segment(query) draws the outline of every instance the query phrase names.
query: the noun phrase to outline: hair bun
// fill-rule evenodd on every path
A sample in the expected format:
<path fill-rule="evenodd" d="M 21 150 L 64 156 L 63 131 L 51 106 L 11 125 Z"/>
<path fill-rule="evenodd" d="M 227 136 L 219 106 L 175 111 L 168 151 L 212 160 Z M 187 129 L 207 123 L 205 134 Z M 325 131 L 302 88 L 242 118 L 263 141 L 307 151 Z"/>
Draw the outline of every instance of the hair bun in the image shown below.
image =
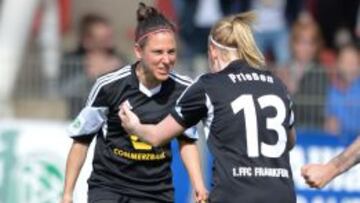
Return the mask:
<path fill-rule="evenodd" d="M 152 7 L 147 6 L 142 2 L 140 2 L 139 5 L 137 12 L 137 20 L 140 21 L 138 22 L 143 21 L 148 18 L 151 17 L 158 15 L 158 14 L 157 10 Z"/>

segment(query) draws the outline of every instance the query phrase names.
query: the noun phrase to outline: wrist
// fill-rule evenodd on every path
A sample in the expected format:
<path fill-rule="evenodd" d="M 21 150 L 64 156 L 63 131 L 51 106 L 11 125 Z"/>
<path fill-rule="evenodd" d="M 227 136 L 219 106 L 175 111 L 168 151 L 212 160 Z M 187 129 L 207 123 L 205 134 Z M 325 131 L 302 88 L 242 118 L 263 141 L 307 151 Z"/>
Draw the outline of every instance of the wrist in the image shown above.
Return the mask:
<path fill-rule="evenodd" d="M 72 193 L 64 193 L 63 196 L 63 200 L 71 200 L 72 202 L 73 197 Z"/>
<path fill-rule="evenodd" d="M 337 164 L 336 164 L 332 162 L 328 162 L 330 163 L 326 164 L 327 169 L 329 176 L 330 174 L 331 179 L 335 177 L 339 174 L 341 173 L 341 171 Z"/>
<path fill-rule="evenodd" d="M 197 189 L 201 189 L 205 188 L 205 186 L 202 182 L 201 184 L 201 180 L 200 182 L 194 182 L 193 184 L 195 191 Z"/>

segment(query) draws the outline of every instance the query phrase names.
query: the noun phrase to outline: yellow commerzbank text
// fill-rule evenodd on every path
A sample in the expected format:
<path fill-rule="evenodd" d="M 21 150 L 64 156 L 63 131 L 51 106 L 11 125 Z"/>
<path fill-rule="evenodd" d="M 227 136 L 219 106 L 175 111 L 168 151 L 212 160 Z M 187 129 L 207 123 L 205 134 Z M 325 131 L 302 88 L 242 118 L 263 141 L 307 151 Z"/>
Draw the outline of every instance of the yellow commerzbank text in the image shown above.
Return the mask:
<path fill-rule="evenodd" d="M 125 151 L 121 149 L 117 148 L 115 148 L 114 147 L 113 152 L 116 156 L 118 156 L 133 160 L 146 161 L 162 160 L 166 158 L 165 152 L 154 153 L 144 152 L 133 152 Z"/>

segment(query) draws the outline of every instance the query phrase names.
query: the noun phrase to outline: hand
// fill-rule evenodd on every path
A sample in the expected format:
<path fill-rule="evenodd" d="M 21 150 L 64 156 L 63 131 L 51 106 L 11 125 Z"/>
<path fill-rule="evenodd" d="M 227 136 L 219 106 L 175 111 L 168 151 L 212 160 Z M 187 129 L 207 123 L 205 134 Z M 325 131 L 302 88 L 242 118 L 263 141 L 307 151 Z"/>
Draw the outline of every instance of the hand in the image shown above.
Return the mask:
<path fill-rule="evenodd" d="M 301 170 L 302 175 L 306 182 L 310 187 L 319 189 L 322 188 L 332 180 L 336 175 L 336 167 L 331 164 L 310 164 L 303 166 Z"/>
<path fill-rule="evenodd" d="M 139 119 L 136 114 L 135 114 L 130 110 L 129 105 L 128 103 L 124 102 L 120 107 L 120 109 L 118 115 L 121 120 L 122 127 L 130 134 L 134 134 L 136 132 L 134 132 L 136 128 L 140 123 Z"/>
<path fill-rule="evenodd" d="M 195 202 L 198 203 L 206 203 L 208 199 L 208 192 L 206 188 L 204 187 L 198 187 L 200 188 L 195 188 Z"/>

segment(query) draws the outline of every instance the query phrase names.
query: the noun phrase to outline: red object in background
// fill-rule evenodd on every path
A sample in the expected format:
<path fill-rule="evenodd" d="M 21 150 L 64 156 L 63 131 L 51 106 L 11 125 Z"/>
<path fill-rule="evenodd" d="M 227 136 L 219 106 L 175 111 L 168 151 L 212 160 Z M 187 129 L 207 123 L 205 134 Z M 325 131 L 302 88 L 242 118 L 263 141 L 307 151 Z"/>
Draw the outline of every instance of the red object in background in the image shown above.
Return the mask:
<path fill-rule="evenodd" d="M 58 7 L 60 31 L 62 34 L 67 32 L 69 30 L 71 21 L 71 14 L 70 16 L 71 10 L 71 0 L 58 0 Z M 36 10 L 32 27 L 32 34 L 33 36 L 37 35 L 38 32 L 40 28 L 42 22 L 42 18 L 44 10 L 43 11 L 44 7 L 43 5 L 39 5 L 38 9 Z"/>
<path fill-rule="evenodd" d="M 61 33 L 64 33 L 68 31 L 70 27 L 71 21 L 71 0 L 59 0 L 59 10 L 60 18 L 59 16 L 60 22 L 60 26 Z"/>
<path fill-rule="evenodd" d="M 155 3 L 155 7 L 165 15 L 168 19 L 177 24 L 177 18 L 175 10 L 173 6 L 172 1 L 168 0 L 157 0 Z"/>
<path fill-rule="evenodd" d="M 319 58 L 321 65 L 322 63 L 324 67 L 328 78 L 329 78 L 329 80 L 332 84 L 337 86 L 340 87 L 341 85 L 337 76 L 336 69 L 336 55 L 334 51 L 334 50 L 329 49 L 325 49 L 320 52 L 320 54 Z"/>

